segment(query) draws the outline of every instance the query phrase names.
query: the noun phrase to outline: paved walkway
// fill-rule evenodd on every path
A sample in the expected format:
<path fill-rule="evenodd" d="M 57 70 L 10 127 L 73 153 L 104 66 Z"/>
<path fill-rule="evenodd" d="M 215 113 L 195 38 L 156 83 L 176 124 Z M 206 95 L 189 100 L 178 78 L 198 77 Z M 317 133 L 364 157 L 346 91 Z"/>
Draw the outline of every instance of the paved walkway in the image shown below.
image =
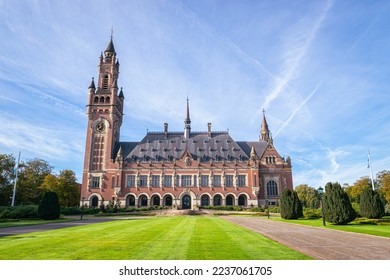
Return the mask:
<path fill-rule="evenodd" d="M 316 227 L 312 227 L 274 221 L 261 218 L 251 217 L 225 216 L 221 216 L 222 218 L 261 234 L 280 243 L 312 257 L 316 259 L 325 260 L 390 260 L 390 238 L 380 237 L 365 234 L 353 233 Z"/>

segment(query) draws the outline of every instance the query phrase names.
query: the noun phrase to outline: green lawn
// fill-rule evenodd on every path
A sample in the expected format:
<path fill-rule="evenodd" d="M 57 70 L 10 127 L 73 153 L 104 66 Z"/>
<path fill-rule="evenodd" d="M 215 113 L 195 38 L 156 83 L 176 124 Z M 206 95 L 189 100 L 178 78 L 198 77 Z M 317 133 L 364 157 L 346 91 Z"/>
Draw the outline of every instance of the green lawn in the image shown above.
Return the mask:
<path fill-rule="evenodd" d="M 258 259 L 280 259 L 284 260 L 293 259 L 302 260 L 311 258 L 244 228 L 216 217 L 208 216 L 180 216 L 176 217 L 155 217 L 146 219 L 122 220 L 42 232 L 4 237 L 0 238 L 0 259 L 12 259 L 23 260 L 27 259 L 48 260 L 74 259 L 97 260 L 111 259 L 154 260 L 166 260 L 170 259 L 187 260 L 237 259 L 241 260 Z"/>
<path fill-rule="evenodd" d="M 352 232 L 367 234 L 379 236 L 386 237 L 390 238 L 390 223 L 386 222 L 382 224 L 374 225 L 376 224 L 361 224 L 355 221 L 349 224 L 345 225 L 333 225 L 327 222 L 326 224 L 326 228 L 345 231 Z M 292 223 L 310 226 L 323 227 L 322 223 L 322 219 L 312 220 L 301 219 L 297 220 L 285 220 L 279 217 L 273 217 L 272 220 Z M 387 220 L 389 220 L 387 216 Z"/>

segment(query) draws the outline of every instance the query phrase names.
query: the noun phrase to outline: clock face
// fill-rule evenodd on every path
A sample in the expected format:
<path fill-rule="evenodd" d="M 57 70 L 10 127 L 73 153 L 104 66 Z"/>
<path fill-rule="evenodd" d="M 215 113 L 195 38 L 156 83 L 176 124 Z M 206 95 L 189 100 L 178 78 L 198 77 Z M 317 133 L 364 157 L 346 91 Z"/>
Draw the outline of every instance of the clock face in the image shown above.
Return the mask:
<path fill-rule="evenodd" d="M 103 122 L 100 122 L 96 124 L 95 128 L 97 132 L 103 132 L 105 128 L 105 126 Z"/>

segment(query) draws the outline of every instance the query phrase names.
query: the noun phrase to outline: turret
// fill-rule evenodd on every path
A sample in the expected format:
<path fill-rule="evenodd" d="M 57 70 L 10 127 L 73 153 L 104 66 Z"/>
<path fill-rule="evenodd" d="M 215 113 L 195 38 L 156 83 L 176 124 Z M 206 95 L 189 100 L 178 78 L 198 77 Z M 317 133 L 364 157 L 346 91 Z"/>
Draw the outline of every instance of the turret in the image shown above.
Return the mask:
<path fill-rule="evenodd" d="M 189 112 L 189 101 L 187 97 L 187 107 L 186 118 L 184 122 L 185 123 L 184 134 L 184 138 L 186 139 L 190 138 L 191 128 L 190 123 L 191 125 L 191 122 Z"/>

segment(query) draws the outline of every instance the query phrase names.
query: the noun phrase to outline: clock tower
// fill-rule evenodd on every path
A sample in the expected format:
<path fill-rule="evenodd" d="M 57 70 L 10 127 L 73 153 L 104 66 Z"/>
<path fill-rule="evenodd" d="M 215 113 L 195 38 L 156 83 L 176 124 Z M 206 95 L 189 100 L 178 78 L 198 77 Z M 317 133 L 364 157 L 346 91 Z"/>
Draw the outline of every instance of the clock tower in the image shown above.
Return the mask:
<path fill-rule="evenodd" d="M 88 191 L 92 188 L 102 189 L 105 183 L 106 175 L 106 170 L 112 168 L 108 165 L 115 159 L 114 150 L 119 141 L 120 133 L 120 128 L 122 124 L 124 99 L 122 88 L 118 91 L 119 62 L 117 59 L 112 37 L 105 51 L 100 56 L 98 70 L 97 88 L 93 77 L 88 90 L 87 114 L 88 122 L 83 173 L 83 186 L 87 186 Z M 82 196 L 86 190 L 82 189 Z"/>

